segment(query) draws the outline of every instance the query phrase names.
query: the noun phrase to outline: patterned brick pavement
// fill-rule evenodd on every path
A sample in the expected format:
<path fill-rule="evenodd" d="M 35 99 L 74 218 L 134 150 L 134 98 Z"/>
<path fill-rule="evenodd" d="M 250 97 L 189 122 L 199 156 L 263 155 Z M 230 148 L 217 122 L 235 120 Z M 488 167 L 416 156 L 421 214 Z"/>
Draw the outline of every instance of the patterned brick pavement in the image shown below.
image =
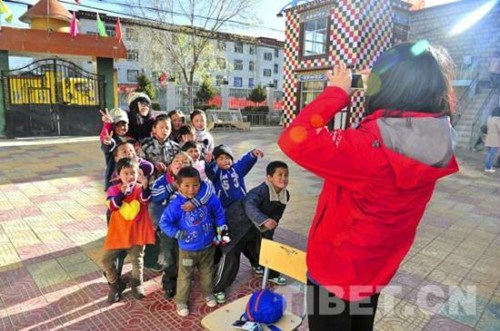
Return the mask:
<path fill-rule="evenodd" d="M 95 138 L 62 138 L 40 141 L 0 141 L 0 288 L 0 330 L 201 330 L 200 319 L 212 309 L 203 304 L 199 288 L 195 286 L 190 305 L 192 313 L 187 319 L 176 316 L 173 301 L 163 299 L 159 274 L 146 272 L 147 299 L 135 301 L 127 288 L 122 302 L 110 306 L 106 302 L 107 286 L 100 270 L 101 249 L 106 231 L 104 197 L 101 178 L 105 162 Z M 415 243 L 389 288 L 383 291 L 376 317 L 376 329 L 380 331 L 412 330 L 500 330 L 500 191 L 500 173 L 486 174 L 482 172 L 483 154 L 460 150 L 458 154 L 461 167 L 460 173 L 441 181 L 420 225 Z M 291 163 L 290 189 L 292 200 L 276 233 L 277 239 L 300 248 L 305 248 L 307 232 L 321 185 L 320 180 Z M 253 128 L 248 132 L 214 132 L 215 142 L 226 142 L 237 155 L 257 146 L 267 154 L 247 176 L 247 187 L 252 188 L 263 180 L 265 165 L 273 159 L 286 159 L 276 146 L 276 139 L 280 132 L 280 128 Z M 260 282 L 252 274 L 245 260 L 236 281 L 230 291 L 230 300 L 240 297 L 259 287 Z M 302 312 L 301 297 L 297 283 L 279 289 L 285 293 L 294 312 Z M 131 270 L 126 264 L 125 274 Z M 307 330 L 307 322 L 300 329 Z"/>

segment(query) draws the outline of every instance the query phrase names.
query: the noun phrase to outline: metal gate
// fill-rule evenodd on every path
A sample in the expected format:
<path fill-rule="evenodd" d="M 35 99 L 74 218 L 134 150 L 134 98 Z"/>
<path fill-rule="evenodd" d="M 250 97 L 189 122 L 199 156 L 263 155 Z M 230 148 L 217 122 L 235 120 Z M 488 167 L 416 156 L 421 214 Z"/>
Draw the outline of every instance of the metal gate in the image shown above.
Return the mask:
<path fill-rule="evenodd" d="M 2 71 L 1 75 L 3 87 L 6 119 L 6 133 L 8 137 L 55 136 L 73 136 L 94 135 L 98 134 L 101 124 L 99 110 L 105 106 L 104 83 L 104 77 L 86 71 L 75 64 L 59 58 L 51 58 L 36 61 L 27 66 L 15 70 Z"/>

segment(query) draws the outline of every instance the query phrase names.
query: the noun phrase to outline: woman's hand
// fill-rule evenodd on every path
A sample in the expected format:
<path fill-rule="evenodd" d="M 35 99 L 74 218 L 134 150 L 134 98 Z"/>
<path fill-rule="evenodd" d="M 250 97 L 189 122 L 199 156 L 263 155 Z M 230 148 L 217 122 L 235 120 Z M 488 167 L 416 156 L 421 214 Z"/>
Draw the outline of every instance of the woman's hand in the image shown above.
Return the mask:
<path fill-rule="evenodd" d="M 340 62 L 339 64 L 334 67 L 333 72 L 327 70 L 326 74 L 328 81 L 328 86 L 336 86 L 342 89 L 348 94 L 350 93 L 352 77 L 351 69 L 347 68 L 346 64 L 344 62 Z"/>

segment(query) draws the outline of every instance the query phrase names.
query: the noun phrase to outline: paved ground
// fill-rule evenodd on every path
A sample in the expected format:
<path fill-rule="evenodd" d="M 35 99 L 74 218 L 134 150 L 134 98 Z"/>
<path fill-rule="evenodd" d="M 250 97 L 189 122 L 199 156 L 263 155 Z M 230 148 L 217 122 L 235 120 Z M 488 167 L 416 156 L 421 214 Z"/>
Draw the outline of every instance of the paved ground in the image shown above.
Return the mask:
<path fill-rule="evenodd" d="M 173 302 L 163 299 L 158 274 L 146 272 L 147 298 L 140 302 L 133 299 L 127 289 L 123 302 L 109 306 L 106 301 L 107 286 L 100 270 L 101 247 L 106 230 L 104 199 L 101 181 L 104 162 L 96 139 L 55 139 L 47 141 L 0 141 L 0 326 L 2 330 L 201 330 L 199 319 L 211 310 L 202 304 L 198 287 L 192 297 L 190 318 L 180 318 L 175 314 Z M 486 175 L 482 170 L 483 154 L 460 150 L 458 154 L 462 172 L 440 182 L 419 229 L 415 244 L 389 288 L 384 290 L 377 316 L 376 329 L 380 331 L 412 330 L 500 330 L 500 172 Z M 316 177 L 291 164 L 291 202 L 276 234 L 278 239 L 304 249 L 308 229 L 321 183 Z M 254 147 L 262 148 L 266 154 L 247 177 L 247 187 L 252 188 L 263 180 L 265 164 L 274 159 L 286 159 L 274 143 L 281 130 L 277 128 L 255 128 L 248 132 L 218 132 L 214 134 L 216 142 L 224 142 L 232 147 L 236 155 Z M 245 262 L 231 291 L 230 299 L 241 297 L 259 286 L 259 279 L 254 279 Z M 297 284 L 293 283 L 281 290 L 290 298 L 294 311 L 301 311 Z"/>

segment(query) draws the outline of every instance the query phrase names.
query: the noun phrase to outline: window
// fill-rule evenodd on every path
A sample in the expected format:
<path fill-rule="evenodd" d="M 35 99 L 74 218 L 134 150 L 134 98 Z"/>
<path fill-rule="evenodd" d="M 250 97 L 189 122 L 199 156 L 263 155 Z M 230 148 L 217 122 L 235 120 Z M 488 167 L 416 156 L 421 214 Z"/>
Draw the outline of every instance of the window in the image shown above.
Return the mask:
<path fill-rule="evenodd" d="M 218 58 L 216 59 L 217 65 L 219 68 L 220 69 L 226 69 L 226 60 L 223 58 Z"/>
<path fill-rule="evenodd" d="M 265 52 L 264 55 L 264 60 L 271 61 L 272 61 L 272 53 L 270 52 Z"/>
<path fill-rule="evenodd" d="M 274 52 L 274 54 L 275 58 L 279 58 L 279 49 L 275 49 Z"/>
<path fill-rule="evenodd" d="M 138 41 L 138 34 L 136 29 L 132 28 L 126 28 L 125 31 L 126 40 L 131 41 Z"/>
<path fill-rule="evenodd" d="M 254 45 L 249 45 L 249 54 L 251 54 L 251 55 L 255 53 L 255 49 Z"/>
<path fill-rule="evenodd" d="M 263 71 L 263 75 L 267 77 L 270 77 L 272 73 L 271 69 L 264 69 Z"/>
<path fill-rule="evenodd" d="M 248 86 L 249 88 L 253 88 L 255 86 L 254 83 L 254 78 L 249 78 L 248 81 Z"/>
<path fill-rule="evenodd" d="M 235 42 L 234 47 L 234 52 L 237 53 L 243 53 L 243 43 L 241 42 Z"/>
<path fill-rule="evenodd" d="M 274 79 L 276 80 L 273 80 L 273 84 L 275 88 L 278 88 L 278 80 Z"/>
<path fill-rule="evenodd" d="M 236 87 L 242 87 L 242 77 L 234 77 L 234 84 L 232 84 Z"/>
<path fill-rule="evenodd" d="M 273 69 L 274 73 L 274 74 L 278 74 L 279 69 L 279 65 L 278 64 L 274 64 L 274 71 Z"/>
<path fill-rule="evenodd" d="M 243 61 L 241 60 L 234 60 L 234 70 L 243 70 Z"/>
<path fill-rule="evenodd" d="M 253 73 L 254 69 L 254 62 L 253 61 L 249 61 L 249 71 L 252 71 Z"/>
<path fill-rule="evenodd" d="M 127 81 L 132 82 L 137 82 L 137 78 L 139 74 L 139 70 L 127 70 Z"/>
<path fill-rule="evenodd" d="M 137 50 L 133 50 L 133 49 L 128 51 L 127 58 L 130 62 L 131 61 L 137 62 L 139 58 L 139 55 Z"/>
<path fill-rule="evenodd" d="M 327 17 L 321 17 L 319 18 L 310 20 L 303 23 L 303 38 L 302 42 L 303 48 L 303 56 L 310 56 L 326 54 L 327 30 Z"/>
<path fill-rule="evenodd" d="M 217 49 L 220 50 L 226 50 L 226 42 L 221 40 L 218 40 L 217 43 Z"/>
<path fill-rule="evenodd" d="M 224 77 L 221 75 L 216 75 L 216 76 L 215 82 L 216 86 L 219 86 L 223 84 L 224 82 Z"/>
<path fill-rule="evenodd" d="M 304 81 L 306 82 L 301 82 L 300 91 L 300 106 L 299 108 L 301 109 L 308 104 L 313 100 L 324 90 L 325 82 L 326 81 Z"/>
<path fill-rule="evenodd" d="M 116 33 L 115 32 L 115 26 L 113 25 L 106 24 L 105 27 L 105 31 L 108 37 L 115 37 Z"/>

